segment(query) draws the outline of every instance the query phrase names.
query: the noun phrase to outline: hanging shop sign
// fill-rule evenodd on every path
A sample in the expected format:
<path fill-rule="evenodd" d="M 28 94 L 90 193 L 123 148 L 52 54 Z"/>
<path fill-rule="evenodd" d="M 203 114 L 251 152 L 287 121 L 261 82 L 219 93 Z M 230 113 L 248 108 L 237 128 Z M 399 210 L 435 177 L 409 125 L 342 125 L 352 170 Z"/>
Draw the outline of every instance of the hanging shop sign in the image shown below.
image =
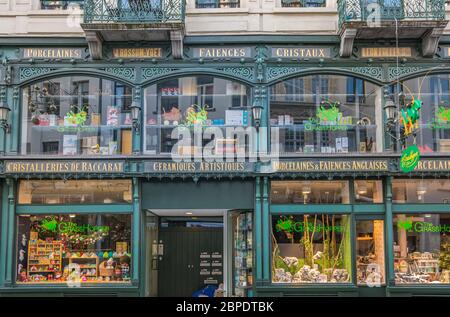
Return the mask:
<path fill-rule="evenodd" d="M 331 58 L 331 47 L 273 47 L 271 50 L 271 57 L 274 58 Z"/>
<path fill-rule="evenodd" d="M 254 164 L 250 162 L 161 162 L 145 162 L 145 172 L 150 173 L 218 173 L 253 172 Z"/>
<path fill-rule="evenodd" d="M 252 55 L 252 51 L 250 47 L 198 47 L 193 49 L 193 57 L 196 58 L 250 58 Z"/>
<path fill-rule="evenodd" d="M 124 162 L 120 161 L 115 162 L 113 161 L 74 161 L 70 162 L 60 161 L 34 161 L 30 162 L 24 161 L 18 161 L 14 162 L 5 162 L 5 173 L 119 173 L 124 172 Z"/>
<path fill-rule="evenodd" d="M 271 169 L 272 167 L 272 172 L 324 172 L 361 171 L 384 172 L 389 170 L 389 164 L 387 159 L 364 160 L 362 159 L 339 159 L 333 160 L 307 160 L 289 161 L 285 160 L 272 162 Z"/>
<path fill-rule="evenodd" d="M 412 145 L 405 149 L 402 153 L 400 160 L 400 168 L 402 172 L 407 173 L 408 173 L 414 170 L 418 164 L 420 159 L 420 151 L 417 146 L 418 145 Z"/>
<path fill-rule="evenodd" d="M 52 59 L 78 59 L 86 57 L 86 48 L 24 48 L 21 49 L 23 58 Z"/>
<path fill-rule="evenodd" d="M 162 58 L 163 56 L 163 49 L 160 47 L 150 47 L 144 48 L 140 47 L 142 48 L 113 48 L 112 50 L 112 54 L 113 58 Z"/>
<path fill-rule="evenodd" d="M 361 49 L 361 57 L 366 58 L 380 58 L 401 57 L 412 57 L 413 52 L 411 47 L 397 47 L 399 48 L 393 47 L 365 47 Z"/>

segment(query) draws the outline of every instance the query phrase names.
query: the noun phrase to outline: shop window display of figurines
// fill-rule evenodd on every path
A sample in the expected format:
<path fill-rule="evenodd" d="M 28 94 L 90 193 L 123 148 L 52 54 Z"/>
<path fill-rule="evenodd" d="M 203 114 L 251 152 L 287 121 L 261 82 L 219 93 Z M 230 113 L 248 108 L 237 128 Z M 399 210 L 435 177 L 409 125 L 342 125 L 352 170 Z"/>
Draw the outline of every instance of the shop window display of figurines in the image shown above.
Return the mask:
<path fill-rule="evenodd" d="M 273 230 L 272 239 L 273 243 L 272 258 L 272 283 L 351 283 L 351 262 L 350 225 L 349 216 L 316 214 L 316 215 L 273 216 Z"/>
<path fill-rule="evenodd" d="M 130 283 L 130 269 L 132 256 L 130 252 L 131 222 L 131 215 L 97 215 L 55 215 L 19 216 L 19 236 L 23 238 L 19 242 L 17 283 L 21 284 L 40 283 L 90 284 L 97 283 Z"/>

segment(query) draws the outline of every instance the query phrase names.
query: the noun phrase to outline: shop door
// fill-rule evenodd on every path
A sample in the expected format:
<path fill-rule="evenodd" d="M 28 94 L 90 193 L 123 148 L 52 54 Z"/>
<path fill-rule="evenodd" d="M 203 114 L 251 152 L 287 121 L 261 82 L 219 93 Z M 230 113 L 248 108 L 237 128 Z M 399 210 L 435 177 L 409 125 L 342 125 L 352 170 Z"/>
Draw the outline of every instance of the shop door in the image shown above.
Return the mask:
<path fill-rule="evenodd" d="M 214 284 L 218 284 L 223 282 L 223 228 L 209 228 L 169 227 L 164 228 L 160 228 L 159 235 L 163 247 L 162 254 L 159 258 L 158 273 L 158 296 L 166 297 L 170 296 L 183 297 L 191 297 L 194 292 L 203 288 L 209 283 Z"/>
<path fill-rule="evenodd" d="M 355 245 L 356 249 L 356 279 L 360 296 L 385 296 L 386 267 L 385 262 L 386 257 L 385 248 L 385 232 L 384 219 L 381 217 L 357 217 L 355 224 L 356 241 Z"/>

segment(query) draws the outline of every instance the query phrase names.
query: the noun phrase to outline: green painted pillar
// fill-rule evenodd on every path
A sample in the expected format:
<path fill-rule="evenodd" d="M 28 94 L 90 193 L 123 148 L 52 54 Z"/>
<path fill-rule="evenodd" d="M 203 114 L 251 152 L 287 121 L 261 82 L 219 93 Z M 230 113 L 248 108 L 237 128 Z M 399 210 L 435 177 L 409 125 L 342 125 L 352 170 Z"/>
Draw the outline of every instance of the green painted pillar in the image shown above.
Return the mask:
<path fill-rule="evenodd" d="M 5 130 L 1 129 L 0 130 L 0 155 L 1 155 L 5 154 L 6 150 L 6 144 L 5 146 L 6 140 L 6 135 Z M 7 105 L 7 89 L 5 85 L 0 85 L 0 101 L 6 103 Z"/>
<path fill-rule="evenodd" d="M 6 264 L 6 272 L 4 284 L 6 286 L 13 284 L 13 273 L 15 270 L 15 268 L 13 272 L 13 264 L 15 263 L 13 250 L 15 250 L 14 244 L 17 239 L 14 239 L 15 229 L 15 182 L 11 179 L 7 179 L 6 183 L 7 185 L 7 208 L 4 212 L 8 213 L 7 230 L 7 241 Z"/>
<path fill-rule="evenodd" d="M 386 238 L 387 268 L 387 282 L 386 280 L 388 286 L 394 286 L 395 282 L 394 269 L 394 256 L 393 239 L 394 241 L 393 232 L 393 224 L 392 201 L 392 181 L 393 177 L 389 176 L 386 180 L 385 187 L 385 208 L 386 212 L 385 223 Z"/>
<path fill-rule="evenodd" d="M 139 263 L 140 255 L 139 257 L 140 251 L 140 229 L 141 217 L 139 195 L 139 182 L 138 178 L 134 177 L 133 180 L 133 215 L 132 246 L 132 281 L 138 283 L 139 281 Z"/>
<path fill-rule="evenodd" d="M 262 280 L 262 251 L 263 247 L 261 237 L 262 239 L 262 217 L 261 212 L 262 214 L 261 205 L 261 177 L 256 177 L 255 200 L 254 223 L 254 236 L 255 244 L 254 242 L 255 257 L 256 261 L 255 262 L 255 280 L 258 282 Z"/>
<path fill-rule="evenodd" d="M 7 212 L 8 208 L 8 188 L 5 182 L 2 186 L 1 212 L 0 213 L 1 218 L 0 245 L 0 287 L 2 287 L 4 283 L 6 272 L 6 262 L 8 246 L 8 219 L 9 213 Z"/>
<path fill-rule="evenodd" d="M 19 153 L 20 137 L 20 130 L 21 124 L 20 115 L 21 111 L 20 102 L 20 87 L 15 86 L 10 89 L 10 94 L 12 94 L 10 108 L 11 106 L 11 131 L 8 135 L 9 139 L 9 145 L 8 150 L 9 154 L 15 154 Z"/>
<path fill-rule="evenodd" d="M 263 279 L 265 282 L 269 282 L 271 266 L 270 258 L 271 242 L 270 226 L 271 220 L 270 222 L 269 197 L 268 193 L 270 184 L 269 186 L 268 176 L 263 178 L 262 215 L 262 230 L 263 236 L 262 240 L 263 256 Z"/>
<path fill-rule="evenodd" d="M 144 127 L 145 123 L 144 112 L 143 105 L 144 107 L 143 98 L 141 98 L 141 86 L 135 86 L 133 89 L 133 102 L 140 106 L 141 107 L 140 116 L 138 122 L 133 122 L 132 150 L 133 154 L 137 155 L 141 153 L 141 145 L 142 135 L 143 131 L 145 131 Z"/>

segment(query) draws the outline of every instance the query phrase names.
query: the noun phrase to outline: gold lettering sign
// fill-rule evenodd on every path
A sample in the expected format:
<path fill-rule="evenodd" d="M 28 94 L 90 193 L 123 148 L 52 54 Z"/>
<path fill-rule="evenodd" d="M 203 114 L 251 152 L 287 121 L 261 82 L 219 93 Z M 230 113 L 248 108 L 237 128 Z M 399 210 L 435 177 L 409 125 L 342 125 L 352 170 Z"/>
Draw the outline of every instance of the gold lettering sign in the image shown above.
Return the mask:
<path fill-rule="evenodd" d="M 412 57 L 412 48 L 410 47 L 398 47 L 400 48 L 392 47 L 364 47 L 366 48 L 362 48 L 361 55 L 364 58 L 371 58 L 371 57 L 375 58 L 400 57 Z"/>
<path fill-rule="evenodd" d="M 388 160 L 369 160 L 365 161 L 361 160 L 323 160 L 317 161 L 280 161 L 272 163 L 272 167 L 275 172 L 312 172 L 319 171 L 323 172 L 346 171 L 388 171 Z"/>
<path fill-rule="evenodd" d="M 207 48 L 194 48 L 194 57 L 201 58 L 238 58 L 251 57 L 251 49 L 247 47 L 218 47 L 220 48 L 212 47 Z"/>
<path fill-rule="evenodd" d="M 246 163 L 240 162 L 152 162 L 147 164 L 146 170 L 149 172 L 159 172 L 168 173 L 181 172 L 179 173 L 188 172 L 237 172 L 252 171 L 252 167 L 249 167 Z"/>
<path fill-rule="evenodd" d="M 23 58 L 38 58 L 59 59 L 71 59 L 82 58 L 83 49 L 79 48 L 23 48 Z"/>
<path fill-rule="evenodd" d="M 331 57 L 331 52 L 330 48 L 310 47 L 278 47 L 276 48 L 272 48 L 272 57 L 275 58 L 327 58 Z"/>
<path fill-rule="evenodd" d="M 417 171 L 446 171 L 450 170 L 450 160 L 420 160 L 417 165 L 415 169 Z"/>
<path fill-rule="evenodd" d="M 114 58 L 162 58 L 162 48 L 114 48 L 112 52 Z"/>
<path fill-rule="evenodd" d="M 100 162 L 87 161 L 65 162 L 58 161 L 52 162 L 6 162 L 5 167 L 5 172 L 8 173 L 116 173 L 124 171 L 124 162 L 108 162 L 104 161 Z"/>

